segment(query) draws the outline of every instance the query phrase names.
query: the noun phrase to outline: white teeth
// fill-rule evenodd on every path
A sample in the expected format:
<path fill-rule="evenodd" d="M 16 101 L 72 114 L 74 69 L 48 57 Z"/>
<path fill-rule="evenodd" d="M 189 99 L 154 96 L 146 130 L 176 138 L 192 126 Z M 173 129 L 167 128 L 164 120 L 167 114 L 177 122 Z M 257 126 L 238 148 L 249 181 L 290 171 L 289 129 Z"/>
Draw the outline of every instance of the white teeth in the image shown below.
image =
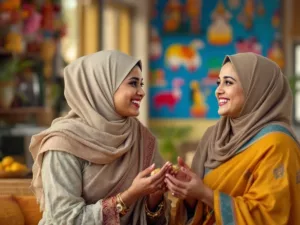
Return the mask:
<path fill-rule="evenodd" d="M 227 103 L 229 101 L 226 99 L 220 99 L 219 102 L 222 103 Z"/>
<path fill-rule="evenodd" d="M 132 103 L 140 105 L 140 101 L 134 100 L 133 99 Z"/>

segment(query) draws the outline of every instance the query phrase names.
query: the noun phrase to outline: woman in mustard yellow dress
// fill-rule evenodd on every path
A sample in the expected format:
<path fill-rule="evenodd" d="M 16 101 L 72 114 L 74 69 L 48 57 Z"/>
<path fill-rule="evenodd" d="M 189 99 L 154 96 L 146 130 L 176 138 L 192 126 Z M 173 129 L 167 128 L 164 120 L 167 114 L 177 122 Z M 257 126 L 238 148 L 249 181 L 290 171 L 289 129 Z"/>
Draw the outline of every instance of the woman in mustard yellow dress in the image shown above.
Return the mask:
<path fill-rule="evenodd" d="M 174 196 L 179 198 L 176 214 L 172 221 L 173 224 L 259 225 L 300 225 L 300 146 L 291 127 L 292 103 L 292 93 L 287 78 L 282 73 L 278 65 L 266 58 L 252 53 L 242 53 L 226 57 L 220 72 L 216 92 L 216 96 L 219 106 L 218 112 L 221 117 L 217 123 L 206 131 L 195 154 L 191 169 L 179 158 L 179 163 L 182 167 L 176 178 L 166 174 L 165 182 Z"/>

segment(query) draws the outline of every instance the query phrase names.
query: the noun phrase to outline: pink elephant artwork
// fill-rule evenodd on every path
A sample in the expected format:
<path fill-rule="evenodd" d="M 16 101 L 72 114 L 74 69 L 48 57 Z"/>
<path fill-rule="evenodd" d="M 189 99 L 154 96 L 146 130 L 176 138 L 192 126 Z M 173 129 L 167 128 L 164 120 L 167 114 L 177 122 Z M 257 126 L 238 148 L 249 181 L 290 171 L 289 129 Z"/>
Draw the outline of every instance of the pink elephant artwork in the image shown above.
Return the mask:
<path fill-rule="evenodd" d="M 184 83 L 184 80 L 180 78 L 174 78 L 172 82 L 172 90 L 166 91 L 162 91 L 153 96 L 153 101 L 155 109 L 159 110 L 163 107 L 165 106 L 166 107 L 170 110 L 168 111 L 173 111 L 176 105 L 181 99 L 182 94 L 181 87 Z"/>

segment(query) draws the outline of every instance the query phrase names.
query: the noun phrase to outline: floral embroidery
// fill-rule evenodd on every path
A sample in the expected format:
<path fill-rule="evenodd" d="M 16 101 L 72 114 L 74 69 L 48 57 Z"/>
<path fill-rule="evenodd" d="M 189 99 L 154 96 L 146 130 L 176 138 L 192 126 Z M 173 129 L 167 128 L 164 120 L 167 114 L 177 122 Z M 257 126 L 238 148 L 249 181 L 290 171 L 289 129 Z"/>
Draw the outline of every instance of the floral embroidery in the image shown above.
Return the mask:
<path fill-rule="evenodd" d="M 273 174 L 275 178 L 275 179 L 279 179 L 279 178 L 283 177 L 284 173 L 284 167 L 281 163 L 281 165 L 273 170 Z"/>
<path fill-rule="evenodd" d="M 106 225 L 119 225 L 120 223 L 119 215 L 116 208 L 116 197 L 114 196 L 103 200 L 102 202 L 103 210 L 102 208 L 103 218 L 103 224 Z"/>
<path fill-rule="evenodd" d="M 296 184 L 300 184 L 300 169 L 296 174 Z"/>

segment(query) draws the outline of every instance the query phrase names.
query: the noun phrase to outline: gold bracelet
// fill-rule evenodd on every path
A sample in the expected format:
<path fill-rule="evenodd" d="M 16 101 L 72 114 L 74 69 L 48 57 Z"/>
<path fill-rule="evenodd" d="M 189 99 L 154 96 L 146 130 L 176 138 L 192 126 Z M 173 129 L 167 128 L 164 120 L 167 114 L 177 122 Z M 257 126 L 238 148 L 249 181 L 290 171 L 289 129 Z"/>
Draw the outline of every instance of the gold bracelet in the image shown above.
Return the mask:
<path fill-rule="evenodd" d="M 117 199 L 117 210 L 121 215 L 125 215 L 128 211 L 129 208 L 128 208 L 124 202 L 121 197 L 121 193 L 119 193 L 119 195 L 118 193 L 116 197 Z"/>
<path fill-rule="evenodd" d="M 163 201 L 159 204 L 157 208 L 158 208 L 155 212 L 151 212 L 148 207 L 147 204 L 146 200 L 145 203 L 145 207 L 146 215 L 150 217 L 151 218 L 155 218 L 160 216 L 161 215 L 164 208 L 164 201 Z"/>

